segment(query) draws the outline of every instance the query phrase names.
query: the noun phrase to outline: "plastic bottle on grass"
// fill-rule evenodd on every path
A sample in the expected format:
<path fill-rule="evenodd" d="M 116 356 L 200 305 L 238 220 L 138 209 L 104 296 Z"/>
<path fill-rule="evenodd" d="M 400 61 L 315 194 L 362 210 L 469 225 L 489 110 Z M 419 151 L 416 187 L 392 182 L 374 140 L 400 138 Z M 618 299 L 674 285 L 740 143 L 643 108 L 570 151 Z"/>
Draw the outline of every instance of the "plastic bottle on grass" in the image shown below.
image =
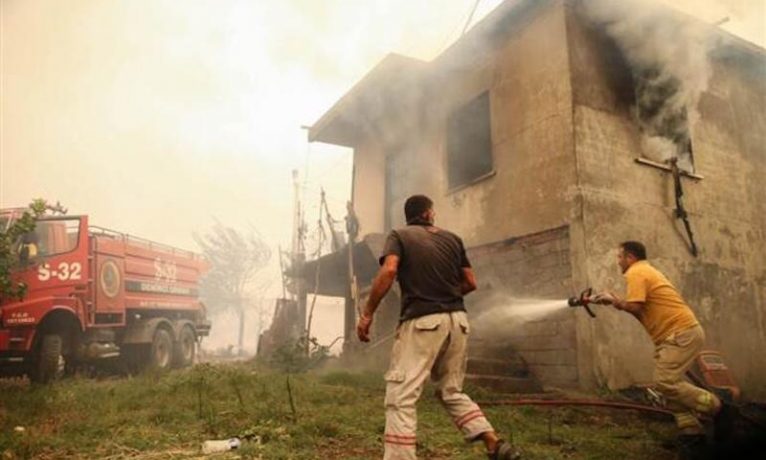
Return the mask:
<path fill-rule="evenodd" d="M 208 454 L 224 452 L 235 449 L 240 448 L 241 442 L 239 438 L 234 437 L 226 440 L 209 440 L 204 442 L 202 446 L 202 454 Z"/>

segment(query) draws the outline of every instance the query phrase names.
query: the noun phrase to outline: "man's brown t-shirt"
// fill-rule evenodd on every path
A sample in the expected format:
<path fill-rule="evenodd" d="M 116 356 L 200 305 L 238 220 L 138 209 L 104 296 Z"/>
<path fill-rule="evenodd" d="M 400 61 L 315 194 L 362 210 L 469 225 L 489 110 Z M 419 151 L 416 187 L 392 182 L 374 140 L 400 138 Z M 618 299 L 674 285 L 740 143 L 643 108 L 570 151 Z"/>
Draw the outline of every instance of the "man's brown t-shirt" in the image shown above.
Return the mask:
<path fill-rule="evenodd" d="M 470 266 L 462 240 L 456 235 L 448 231 L 433 226 L 417 224 L 394 230 L 388 235 L 380 261 L 381 265 L 387 255 L 397 255 L 400 259 L 398 273 L 398 279 L 402 295 L 400 321 L 436 313 L 456 311 L 465 311 L 461 287 L 463 279 L 462 269 Z"/>

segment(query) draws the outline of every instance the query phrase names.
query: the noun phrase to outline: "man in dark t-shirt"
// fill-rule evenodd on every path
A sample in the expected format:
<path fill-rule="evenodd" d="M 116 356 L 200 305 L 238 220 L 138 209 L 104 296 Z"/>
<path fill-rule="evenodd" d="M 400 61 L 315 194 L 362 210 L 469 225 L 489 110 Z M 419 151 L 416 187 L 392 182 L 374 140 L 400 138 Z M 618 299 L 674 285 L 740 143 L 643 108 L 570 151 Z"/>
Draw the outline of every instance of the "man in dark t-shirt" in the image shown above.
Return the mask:
<path fill-rule="evenodd" d="M 359 339 L 364 342 L 369 341 L 369 332 L 375 310 L 398 276 L 402 297 L 400 320 L 392 350 L 390 366 L 385 375 L 386 385 L 385 407 L 386 411 L 385 444 L 384 459 L 416 459 L 416 404 L 426 380 L 430 375 L 437 389 L 435 393 L 467 441 L 484 440 L 490 459 L 517 459 L 520 455 L 507 442 L 500 440 L 480 409 L 462 390 L 466 367 L 469 326 L 462 296 L 476 289 L 476 281 L 462 241 L 457 235 L 434 226 L 433 202 L 425 195 L 414 195 L 405 202 L 406 227 L 394 230 L 389 234 L 380 260 L 381 268 L 373 283 L 365 309 L 358 321 L 357 332 Z"/>

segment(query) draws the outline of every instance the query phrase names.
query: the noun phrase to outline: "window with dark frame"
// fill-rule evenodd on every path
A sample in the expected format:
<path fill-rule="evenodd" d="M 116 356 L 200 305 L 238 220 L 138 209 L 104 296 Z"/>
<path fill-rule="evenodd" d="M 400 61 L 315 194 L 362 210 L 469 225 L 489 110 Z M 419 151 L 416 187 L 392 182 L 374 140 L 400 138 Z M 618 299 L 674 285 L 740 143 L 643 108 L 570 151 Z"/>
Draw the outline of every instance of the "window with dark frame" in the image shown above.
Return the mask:
<path fill-rule="evenodd" d="M 489 91 L 485 92 L 458 109 L 449 116 L 447 123 L 447 160 L 448 182 L 449 190 L 467 184 L 492 172 L 493 166 Z"/>

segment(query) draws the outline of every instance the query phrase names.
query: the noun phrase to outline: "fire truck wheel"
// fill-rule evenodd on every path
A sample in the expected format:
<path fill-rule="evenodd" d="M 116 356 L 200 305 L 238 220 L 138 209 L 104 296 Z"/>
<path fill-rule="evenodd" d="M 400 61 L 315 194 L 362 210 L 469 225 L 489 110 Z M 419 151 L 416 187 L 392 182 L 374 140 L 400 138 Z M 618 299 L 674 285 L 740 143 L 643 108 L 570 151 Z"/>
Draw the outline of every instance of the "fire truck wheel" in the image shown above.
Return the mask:
<path fill-rule="evenodd" d="M 187 367 L 193 364 L 195 358 L 196 346 L 196 338 L 194 333 L 190 327 L 183 327 L 179 335 L 179 339 L 176 344 L 175 353 L 175 361 L 177 366 L 182 368 Z"/>
<path fill-rule="evenodd" d="M 61 336 L 57 334 L 47 334 L 42 337 L 40 344 L 39 353 L 35 364 L 35 368 L 31 376 L 32 380 L 38 383 L 48 383 L 59 379 L 64 375 L 65 365 L 65 361 L 62 353 L 63 349 L 63 341 Z"/>
<path fill-rule="evenodd" d="M 122 369 L 129 374 L 136 374 L 140 372 L 148 365 L 149 357 L 148 345 L 123 344 L 120 348 Z"/>
<path fill-rule="evenodd" d="M 165 370 L 170 368 L 172 362 L 173 344 L 172 338 L 169 332 L 165 329 L 159 328 L 155 332 L 150 351 L 150 367 L 156 370 Z"/>

